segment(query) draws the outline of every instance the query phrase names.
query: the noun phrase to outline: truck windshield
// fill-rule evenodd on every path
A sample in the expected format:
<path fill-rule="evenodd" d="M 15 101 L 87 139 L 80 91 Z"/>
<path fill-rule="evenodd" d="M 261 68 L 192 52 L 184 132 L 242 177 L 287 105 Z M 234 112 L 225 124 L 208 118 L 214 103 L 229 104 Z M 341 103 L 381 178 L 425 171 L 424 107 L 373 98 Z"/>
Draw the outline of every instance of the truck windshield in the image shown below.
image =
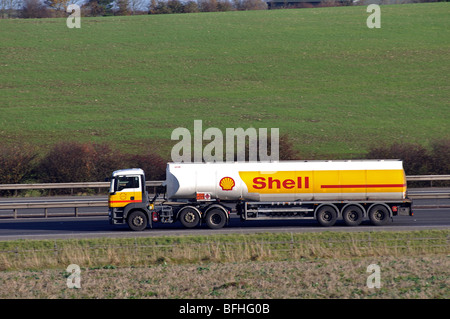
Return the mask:
<path fill-rule="evenodd" d="M 139 177 L 137 176 L 119 176 L 115 178 L 114 187 L 114 191 L 120 191 L 124 189 L 135 189 L 140 187 L 139 182 Z"/>

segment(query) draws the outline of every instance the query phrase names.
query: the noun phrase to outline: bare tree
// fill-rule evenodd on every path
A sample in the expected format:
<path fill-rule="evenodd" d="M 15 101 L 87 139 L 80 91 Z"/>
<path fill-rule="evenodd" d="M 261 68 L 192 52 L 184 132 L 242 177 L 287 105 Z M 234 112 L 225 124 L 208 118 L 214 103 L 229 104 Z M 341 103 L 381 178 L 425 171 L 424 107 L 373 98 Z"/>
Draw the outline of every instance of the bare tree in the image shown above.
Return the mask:
<path fill-rule="evenodd" d="M 267 9 L 267 5 L 265 1 L 261 0 L 234 0 L 234 5 L 237 10 L 262 10 Z"/>
<path fill-rule="evenodd" d="M 146 10 L 146 5 L 144 5 L 148 2 L 145 0 L 128 0 L 128 8 L 131 13 L 133 15 Z"/>
<path fill-rule="evenodd" d="M 50 8 L 54 9 L 57 11 L 61 11 L 65 12 L 67 8 L 70 4 L 74 4 L 78 1 L 76 0 L 44 0 L 45 5 L 46 5 Z"/>
<path fill-rule="evenodd" d="M 115 10 L 115 14 L 120 15 L 128 15 L 129 13 L 129 0 L 117 0 L 115 4 L 115 6 L 118 8 Z"/>
<path fill-rule="evenodd" d="M 149 4 L 148 11 L 150 14 L 154 14 L 156 12 L 157 6 L 157 0 L 150 0 Z"/>
<path fill-rule="evenodd" d="M 20 17 L 23 18 L 45 18 L 50 16 L 48 10 L 44 4 L 43 4 L 38 0 L 24 0 L 23 6 L 21 10 Z"/>
<path fill-rule="evenodd" d="M 218 11 L 218 4 L 217 0 L 198 0 L 198 2 L 199 10 L 202 12 L 214 12 Z"/>
<path fill-rule="evenodd" d="M 17 16 L 19 11 L 23 6 L 24 5 L 23 0 L 0 0 L 0 18 L 8 18 L 12 17 Z"/>

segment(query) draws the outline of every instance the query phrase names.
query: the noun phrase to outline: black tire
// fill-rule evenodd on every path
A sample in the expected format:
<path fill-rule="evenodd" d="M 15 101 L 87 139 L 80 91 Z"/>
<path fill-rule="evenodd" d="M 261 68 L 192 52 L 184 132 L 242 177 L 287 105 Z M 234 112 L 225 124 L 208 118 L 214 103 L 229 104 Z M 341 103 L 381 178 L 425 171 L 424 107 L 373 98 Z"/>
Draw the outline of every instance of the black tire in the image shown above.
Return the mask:
<path fill-rule="evenodd" d="M 129 214 L 127 219 L 128 225 L 133 231 L 141 231 L 145 229 L 147 227 L 148 223 L 148 219 L 145 213 L 141 211 L 137 210 L 138 211 L 134 211 Z"/>
<path fill-rule="evenodd" d="M 362 208 L 356 205 L 350 205 L 345 208 L 342 212 L 343 219 L 346 225 L 349 226 L 358 226 L 363 220 L 364 216 L 364 212 Z"/>
<path fill-rule="evenodd" d="M 193 209 L 195 208 L 188 207 L 183 209 L 182 210 L 178 217 L 183 226 L 187 228 L 193 228 L 199 225 L 200 221 L 200 216 L 197 210 Z"/>
<path fill-rule="evenodd" d="M 325 227 L 329 227 L 334 225 L 337 219 L 338 213 L 336 209 L 332 206 L 327 205 L 319 208 L 316 214 L 316 218 L 320 225 L 324 226 Z"/>
<path fill-rule="evenodd" d="M 206 223 L 209 228 L 214 229 L 218 229 L 224 227 L 227 221 L 227 217 L 224 211 L 218 208 L 212 208 L 206 215 Z"/>
<path fill-rule="evenodd" d="M 376 205 L 369 209 L 369 218 L 372 224 L 376 226 L 381 226 L 387 224 L 390 220 L 390 216 L 389 209 L 383 205 Z"/>

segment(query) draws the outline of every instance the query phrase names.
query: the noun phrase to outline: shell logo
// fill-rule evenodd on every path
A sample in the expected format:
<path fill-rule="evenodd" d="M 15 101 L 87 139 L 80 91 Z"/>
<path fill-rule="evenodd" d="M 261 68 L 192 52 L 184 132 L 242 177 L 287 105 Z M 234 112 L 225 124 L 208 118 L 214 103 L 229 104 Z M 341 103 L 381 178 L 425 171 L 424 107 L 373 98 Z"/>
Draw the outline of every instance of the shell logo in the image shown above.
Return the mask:
<path fill-rule="evenodd" d="M 222 190 L 227 191 L 231 191 L 235 185 L 235 182 L 233 178 L 229 177 L 225 177 L 220 180 L 219 185 L 221 186 Z"/>

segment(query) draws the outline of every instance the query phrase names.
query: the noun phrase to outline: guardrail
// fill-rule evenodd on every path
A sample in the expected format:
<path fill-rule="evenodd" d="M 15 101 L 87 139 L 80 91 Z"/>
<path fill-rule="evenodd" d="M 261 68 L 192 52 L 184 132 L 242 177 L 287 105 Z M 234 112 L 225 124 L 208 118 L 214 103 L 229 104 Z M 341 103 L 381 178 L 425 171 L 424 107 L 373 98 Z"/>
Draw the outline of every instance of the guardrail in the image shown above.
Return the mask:
<path fill-rule="evenodd" d="M 106 208 L 108 205 L 108 201 L 102 201 L 72 201 L 50 202 L 40 202 L 34 203 L 30 202 L 26 203 L 22 203 L 6 204 L 0 203 L 0 210 L 12 210 L 12 218 L 18 218 L 18 209 L 44 209 L 43 215 L 34 213 L 35 214 L 27 214 L 21 217 L 49 217 L 48 209 L 53 208 L 74 208 L 74 215 L 66 214 L 52 214 L 53 217 L 58 216 L 70 216 L 79 217 L 79 208 L 92 207 L 101 207 Z M 106 209 L 104 213 L 94 214 L 97 215 L 107 215 Z M 0 218 L 8 218 L 11 217 L 7 215 L 5 216 L 0 215 Z M 90 213 L 89 215 L 95 215 Z"/>
<path fill-rule="evenodd" d="M 109 188 L 110 184 L 109 182 L 80 182 L 76 183 L 46 183 L 24 184 L 0 184 L 0 190 L 17 190 L 38 189 L 63 189 L 86 188 Z M 146 187 L 157 187 L 162 185 L 163 181 L 146 181 Z"/>
<path fill-rule="evenodd" d="M 76 183 L 46 183 L 24 184 L 0 184 L 0 190 L 18 190 L 41 189 L 65 189 L 88 188 L 107 188 L 111 185 L 109 182 L 80 182 Z M 441 181 L 450 180 L 450 175 L 411 175 L 406 177 L 406 181 Z M 162 186 L 163 181 L 146 181 L 146 187 L 155 187 Z"/>
<path fill-rule="evenodd" d="M 433 187 L 433 181 L 446 181 L 450 180 L 450 175 L 409 175 L 411 176 L 406 176 L 406 180 L 411 182 L 418 181 L 428 181 L 430 182 L 430 186 Z"/>
<path fill-rule="evenodd" d="M 450 180 L 450 175 L 409 175 L 411 176 L 406 176 L 406 180 L 409 181 L 435 181 Z"/>
<path fill-rule="evenodd" d="M 45 183 L 23 184 L 0 184 L 0 190 L 21 190 L 44 189 L 71 189 L 71 195 L 73 195 L 73 189 L 90 188 L 99 188 L 97 189 L 105 188 L 109 188 L 110 184 L 109 182 L 77 182 L 73 183 Z M 163 181 L 146 181 L 146 187 L 154 187 L 154 192 L 156 187 L 162 186 Z"/>
<path fill-rule="evenodd" d="M 107 200 L 88 201 L 84 200 L 79 201 L 59 201 L 45 202 L 45 201 L 22 203 L 0 203 L 0 210 L 8 210 L 12 211 L 12 218 L 19 218 L 18 209 L 44 209 L 43 214 L 24 215 L 24 217 L 32 217 L 36 216 L 43 217 L 49 217 L 48 209 L 55 208 L 74 208 L 73 214 L 51 214 L 51 216 L 72 216 L 76 217 L 80 216 L 79 208 L 92 207 L 102 207 L 106 208 L 109 205 Z M 15 190 L 38 189 L 64 189 L 87 188 L 109 188 L 109 182 L 83 182 L 79 183 L 59 183 L 37 184 L 6 184 L 0 185 L 0 190 Z M 413 199 L 450 199 L 450 192 L 429 192 L 427 193 L 409 193 L 409 197 Z M 407 181 L 435 181 L 450 180 L 450 175 L 416 175 L 406 177 Z M 157 187 L 162 185 L 163 181 L 146 181 L 146 187 Z M 98 214 L 89 213 L 89 215 L 107 215 L 106 211 L 103 213 L 99 212 Z M 0 218 L 11 218 L 8 216 L 4 216 L 0 215 Z"/>

